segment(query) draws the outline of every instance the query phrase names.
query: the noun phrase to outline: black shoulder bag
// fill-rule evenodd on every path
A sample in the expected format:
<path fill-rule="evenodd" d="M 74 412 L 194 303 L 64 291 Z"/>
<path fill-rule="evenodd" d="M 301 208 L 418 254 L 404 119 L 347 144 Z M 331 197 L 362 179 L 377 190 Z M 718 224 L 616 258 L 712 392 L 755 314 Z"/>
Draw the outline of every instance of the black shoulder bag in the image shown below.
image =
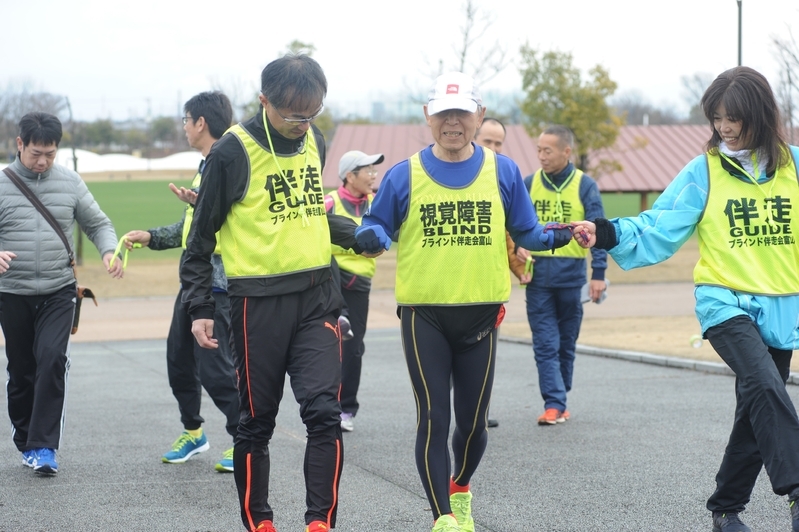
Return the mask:
<path fill-rule="evenodd" d="M 78 329 L 80 314 L 81 304 L 84 297 L 90 297 L 94 302 L 96 307 L 98 304 L 96 298 L 92 291 L 87 287 L 83 287 L 77 284 L 74 255 L 71 249 L 67 238 L 59 224 L 50 212 L 39 199 L 30 189 L 10 168 L 6 167 L 3 171 L 40 213 L 44 218 L 53 228 L 62 241 L 67 250 L 70 262 L 70 267 L 72 267 L 77 289 L 75 310 L 71 334 L 75 334 Z"/>

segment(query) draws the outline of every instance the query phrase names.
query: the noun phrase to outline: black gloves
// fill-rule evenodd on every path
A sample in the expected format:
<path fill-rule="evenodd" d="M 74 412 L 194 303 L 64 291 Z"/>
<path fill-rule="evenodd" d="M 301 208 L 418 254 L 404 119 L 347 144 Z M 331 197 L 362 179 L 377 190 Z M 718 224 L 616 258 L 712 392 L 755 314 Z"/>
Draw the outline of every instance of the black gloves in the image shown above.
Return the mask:
<path fill-rule="evenodd" d="M 596 225 L 596 242 L 594 248 L 607 250 L 611 249 L 617 245 L 617 238 L 614 225 L 607 219 L 603 218 L 598 218 L 592 222 Z"/>

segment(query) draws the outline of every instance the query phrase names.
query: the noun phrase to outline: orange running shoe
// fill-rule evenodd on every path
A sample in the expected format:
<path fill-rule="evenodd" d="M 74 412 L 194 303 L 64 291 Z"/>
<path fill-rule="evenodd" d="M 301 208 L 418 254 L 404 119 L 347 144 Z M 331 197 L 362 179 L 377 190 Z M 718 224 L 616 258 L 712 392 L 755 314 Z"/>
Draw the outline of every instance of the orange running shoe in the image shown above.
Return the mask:
<path fill-rule="evenodd" d="M 260 522 L 258 526 L 256 527 L 255 532 L 277 532 L 273 525 L 273 522 L 269 520 L 265 520 Z"/>
<path fill-rule="evenodd" d="M 558 421 L 558 419 L 562 413 L 558 410 L 553 408 L 548 408 L 538 419 L 538 425 L 555 425 Z"/>
<path fill-rule="evenodd" d="M 306 532 L 327 532 L 331 529 L 325 522 L 316 520 L 310 523 L 306 528 Z"/>
<path fill-rule="evenodd" d="M 562 423 L 570 419 L 570 414 L 568 410 L 566 410 L 561 413 L 557 419 L 557 423 Z"/>

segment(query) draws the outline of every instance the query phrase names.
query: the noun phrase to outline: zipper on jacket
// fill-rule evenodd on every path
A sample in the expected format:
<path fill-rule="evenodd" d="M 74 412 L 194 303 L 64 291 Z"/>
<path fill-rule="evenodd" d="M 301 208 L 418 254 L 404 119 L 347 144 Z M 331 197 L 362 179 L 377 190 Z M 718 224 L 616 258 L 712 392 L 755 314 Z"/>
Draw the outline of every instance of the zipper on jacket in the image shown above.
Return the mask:
<path fill-rule="evenodd" d="M 41 293 L 42 280 L 41 277 L 41 248 L 42 238 L 36 238 L 36 256 L 35 260 L 36 264 L 36 272 L 35 279 L 37 284 L 36 289 L 37 294 Z M 43 221 L 43 217 L 38 212 L 34 212 L 34 216 L 36 216 L 37 222 L 36 235 L 41 235 L 41 222 Z M 42 173 L 37 174 L 36 189 L 38 190 Z M 35 207 L 33 211 L 37 211 Z"/>

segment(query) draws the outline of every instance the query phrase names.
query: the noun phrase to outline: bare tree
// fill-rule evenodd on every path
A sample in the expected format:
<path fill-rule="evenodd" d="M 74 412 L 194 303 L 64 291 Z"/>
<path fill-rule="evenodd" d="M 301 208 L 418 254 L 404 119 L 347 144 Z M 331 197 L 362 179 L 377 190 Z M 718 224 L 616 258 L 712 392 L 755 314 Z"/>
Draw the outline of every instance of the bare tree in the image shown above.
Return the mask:
<path fill-rule="evenodd" d="M 690 76 L 682 76 L 681 80 L 684 89 L 683 98 L 690 107 L 688 121 L 691 124 L 703 124 L 707 122 L 700 104 L 703 95 L 714 79 L 714 75 L 706 72 L 697 72 Z"/>
<path fill-rule="evenodd" d="M 779 82 L 775 90 L 781 109 L 785 126 L 789 136 L 789 140 L 793 145 L 798 141 L 795 127 L 799 120 L 799 113 L 797 109 L 796 99 L 799 95 L 799 48 L 789 28 L 789 38 L 782 38 L 772 35 L 772 44 L 776 51 L 775 55 L 780 65 Z"/>
<path fill-rule="evenodd" d="M 64 123 L 65 113 L 67 107 L 65 97 L 34 88 L 33 82 L 26 80 L 18 82 L 10 82 L 0 96 L 0 153 L 4 152 L 8 157 L 12 157 L 16 152 L 16 145 L 14 141 L 17 135 L 18 124 L 21 117 L 30 112 L 44 112 L 59 116 Z"/>
<path fill-rule="evenodd" d="M 649 103 L 643 96 L 640 91 L 628 91 L 614 98 L 611 103 L 617 114 L 624 115 L 626 124 L 635 125 L 668 125 L 680 123 L 680 119 L 672 108 L 658 108 Z"/>
<path fill-rule="evenodd" d="M 495 13 L 482 11 L 475 4 L 473 0 L 467 0 L 463 8 L 465 19 L 461 27 L 461 42 L 453 50 L 457 56 L 457 71 L 471 74 L 480 85 L 498 76 L 510 63 L 507 52 L 507 48 L 498 40 L 486 47 L 479 48 L 479 44 L 484 38 L 496 19 Z"/>
<path fill-rule="evenodd" d="M 449 70 L 456 70 L 472 76 L 479 85 L 486 83 L 497 76 L 511 64 L 511 60 L 508 55 L 508 48 L 499 40 L 484 46 L 486 36 L 496 20 L 496 16 L 493 12 L 481 9 L 474 0 L 466 0 L 462 9 L 463 21 L 460 27 L 460 39 L 452 47 L 453 59 L 438 58 L 434 64 L 427 62 L 420 72 L 424 78 L 432 79 Z M 426 103 L 426 88 L 411 88 L 406 81 L 406 87 L 413 101 L 419 103 Z"/>
<path fill-rule="evenodd" d="M 258 94 L 259 92 L 257 84 L 251 81 L 244 81 L 239 77 L 233 78 L 223 81 L 217 77 L 211 77 L 209 81 L 213 90 L 217 90 L 223 92 L 229 99 L 234 112 L 234 121 L 242 120 L 253 114 L 253 109 L 258 109 Z"/>

